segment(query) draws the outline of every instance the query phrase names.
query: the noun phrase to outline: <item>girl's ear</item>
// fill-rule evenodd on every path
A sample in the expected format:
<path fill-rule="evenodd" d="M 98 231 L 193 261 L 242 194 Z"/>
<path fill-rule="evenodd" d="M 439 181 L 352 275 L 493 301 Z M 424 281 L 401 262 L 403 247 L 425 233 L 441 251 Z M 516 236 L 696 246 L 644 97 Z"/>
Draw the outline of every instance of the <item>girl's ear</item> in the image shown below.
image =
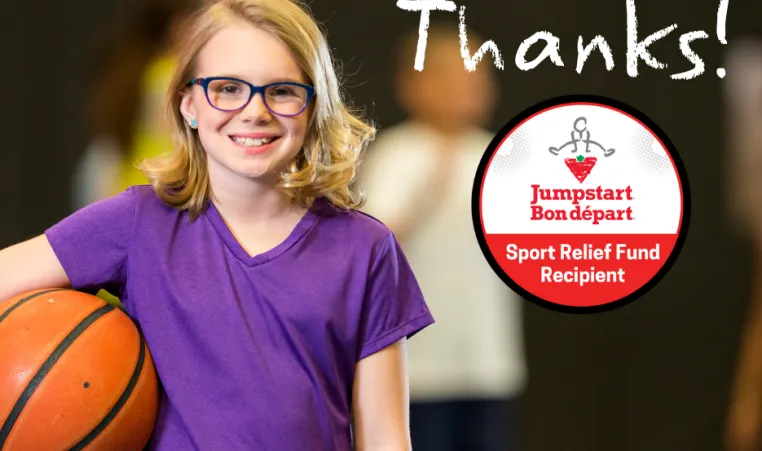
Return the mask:
<path fill-rule="evenodd" d="M 184 117 L 186 121 L 191 127 L 196 128 L 196 115 L 195 106 L 193 100 L 193 95 L 192 90 L 186 90 L 181 94 L 180 109 L 181 113 Z"/>

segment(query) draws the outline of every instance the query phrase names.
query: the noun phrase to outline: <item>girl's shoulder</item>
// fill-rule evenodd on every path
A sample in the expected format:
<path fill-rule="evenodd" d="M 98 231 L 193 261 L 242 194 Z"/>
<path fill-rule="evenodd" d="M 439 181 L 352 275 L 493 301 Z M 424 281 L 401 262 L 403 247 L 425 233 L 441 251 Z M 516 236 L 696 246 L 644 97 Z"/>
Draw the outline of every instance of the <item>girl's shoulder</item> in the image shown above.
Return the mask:
<path fill-rule="evenodd" d="M 137 204 L 146 206 L 153 205 L 165 205 L 160 198 L 151 185 L 147 184 L 140 184 L 138 185 L 133 185 L 127 188 L 124 192 L 129 193 L 133 196 Z"/>
<path fill-rule="evenodd" d="M 134 203 L 136 214 L 143 219 L 156 218 L 177 219 L 178 217 L 187 215 L 187 213 L 171 206 L 164 202 L 151 185 L 145 184 L 131 186 L 122 192 L 122 195 L 129 195 Z"/>
<path fill-rule="evenodd" d="M 315 202 L 312 211 L 320 220 L 321 228 L 336 237 L 340 237 L 343 242 L 350 245 L 378 245 L 392 237 L 392 232 L 381 220 L 365 212 L 355 209 L 341 209 L 323 198 Z"/>

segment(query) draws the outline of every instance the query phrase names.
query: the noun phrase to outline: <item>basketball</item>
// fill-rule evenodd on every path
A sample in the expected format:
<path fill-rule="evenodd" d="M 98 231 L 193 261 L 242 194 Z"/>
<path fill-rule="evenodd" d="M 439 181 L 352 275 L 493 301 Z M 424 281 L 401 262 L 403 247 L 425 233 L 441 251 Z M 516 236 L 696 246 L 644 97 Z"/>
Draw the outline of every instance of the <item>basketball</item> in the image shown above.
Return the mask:
<path fill-rule="evenodd" d="M 27 293 L 0 302 L 0 419 L 0 450 L 142 450 L 149 441 L 155 424 L 159 401 L 159 383 L 153 362 L 142 334 L 133 322 L 125 313 L 95 296 L 67 289 L 53 289 Z"/>

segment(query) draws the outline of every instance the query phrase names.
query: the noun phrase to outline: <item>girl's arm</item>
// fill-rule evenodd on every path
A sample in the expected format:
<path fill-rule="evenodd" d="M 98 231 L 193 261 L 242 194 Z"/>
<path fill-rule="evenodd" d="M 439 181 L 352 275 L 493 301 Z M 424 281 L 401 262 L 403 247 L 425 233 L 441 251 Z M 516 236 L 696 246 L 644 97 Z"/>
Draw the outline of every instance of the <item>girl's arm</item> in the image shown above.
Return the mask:
<path fill-rule="evenodd" d="M 22 293 L 29 291 L 46 288 L 65 288 L 69 286 L 70 282 L 45 235 L 41 235 L 5 249 L 0 250 L 0 302 Z"/>
<path fill-rule="evenodd" d="M 407 373 L 406 340 L 405 338 L 362 360 L 357 364 L 353 390 L 353 433 L 356 451 L 411 451 L 409 424 L 409 395 Z"/>

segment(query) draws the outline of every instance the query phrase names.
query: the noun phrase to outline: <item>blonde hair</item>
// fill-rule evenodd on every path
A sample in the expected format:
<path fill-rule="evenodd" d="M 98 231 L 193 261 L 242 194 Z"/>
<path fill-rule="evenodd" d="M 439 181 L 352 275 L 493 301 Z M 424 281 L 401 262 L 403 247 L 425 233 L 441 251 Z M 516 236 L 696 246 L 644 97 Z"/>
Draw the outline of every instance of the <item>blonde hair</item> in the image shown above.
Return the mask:
<path fill-rule="evenodd" d="M 206 163 L 206 156 L 196 131 L 188 125 L 179 108 L 183 90 L 192 77 L 196 58 L 207 42 L 225 26 L 237 20 L 242 20 L 271 33 L 289 48 L 299 65 L 315 88 L 314 106 L 303 114 L 312 110 L 304 145 L 281 178 L 280 186 L 292 200 L 309 208 L 317 197 L 324 197 L 340 208 L 358 208 L 364 203 L 364 196 L 353 189 L 358 165 L 368 142 L 375 137 L 375 128 L 349 109 L 344 102 L 339 81 L 324 34 L 303 5 L 291 0 L 218 0 L 198 12 L 186 38 L 180 45 L 176 70 L 168 94 L 169 126 L 177 144 L 175 151 L 167 157 L 145 160 L 139 166 L 163 201 L 176 208 L 189 211 L 191 219 L 198 218 L 212 195 Z"/>

